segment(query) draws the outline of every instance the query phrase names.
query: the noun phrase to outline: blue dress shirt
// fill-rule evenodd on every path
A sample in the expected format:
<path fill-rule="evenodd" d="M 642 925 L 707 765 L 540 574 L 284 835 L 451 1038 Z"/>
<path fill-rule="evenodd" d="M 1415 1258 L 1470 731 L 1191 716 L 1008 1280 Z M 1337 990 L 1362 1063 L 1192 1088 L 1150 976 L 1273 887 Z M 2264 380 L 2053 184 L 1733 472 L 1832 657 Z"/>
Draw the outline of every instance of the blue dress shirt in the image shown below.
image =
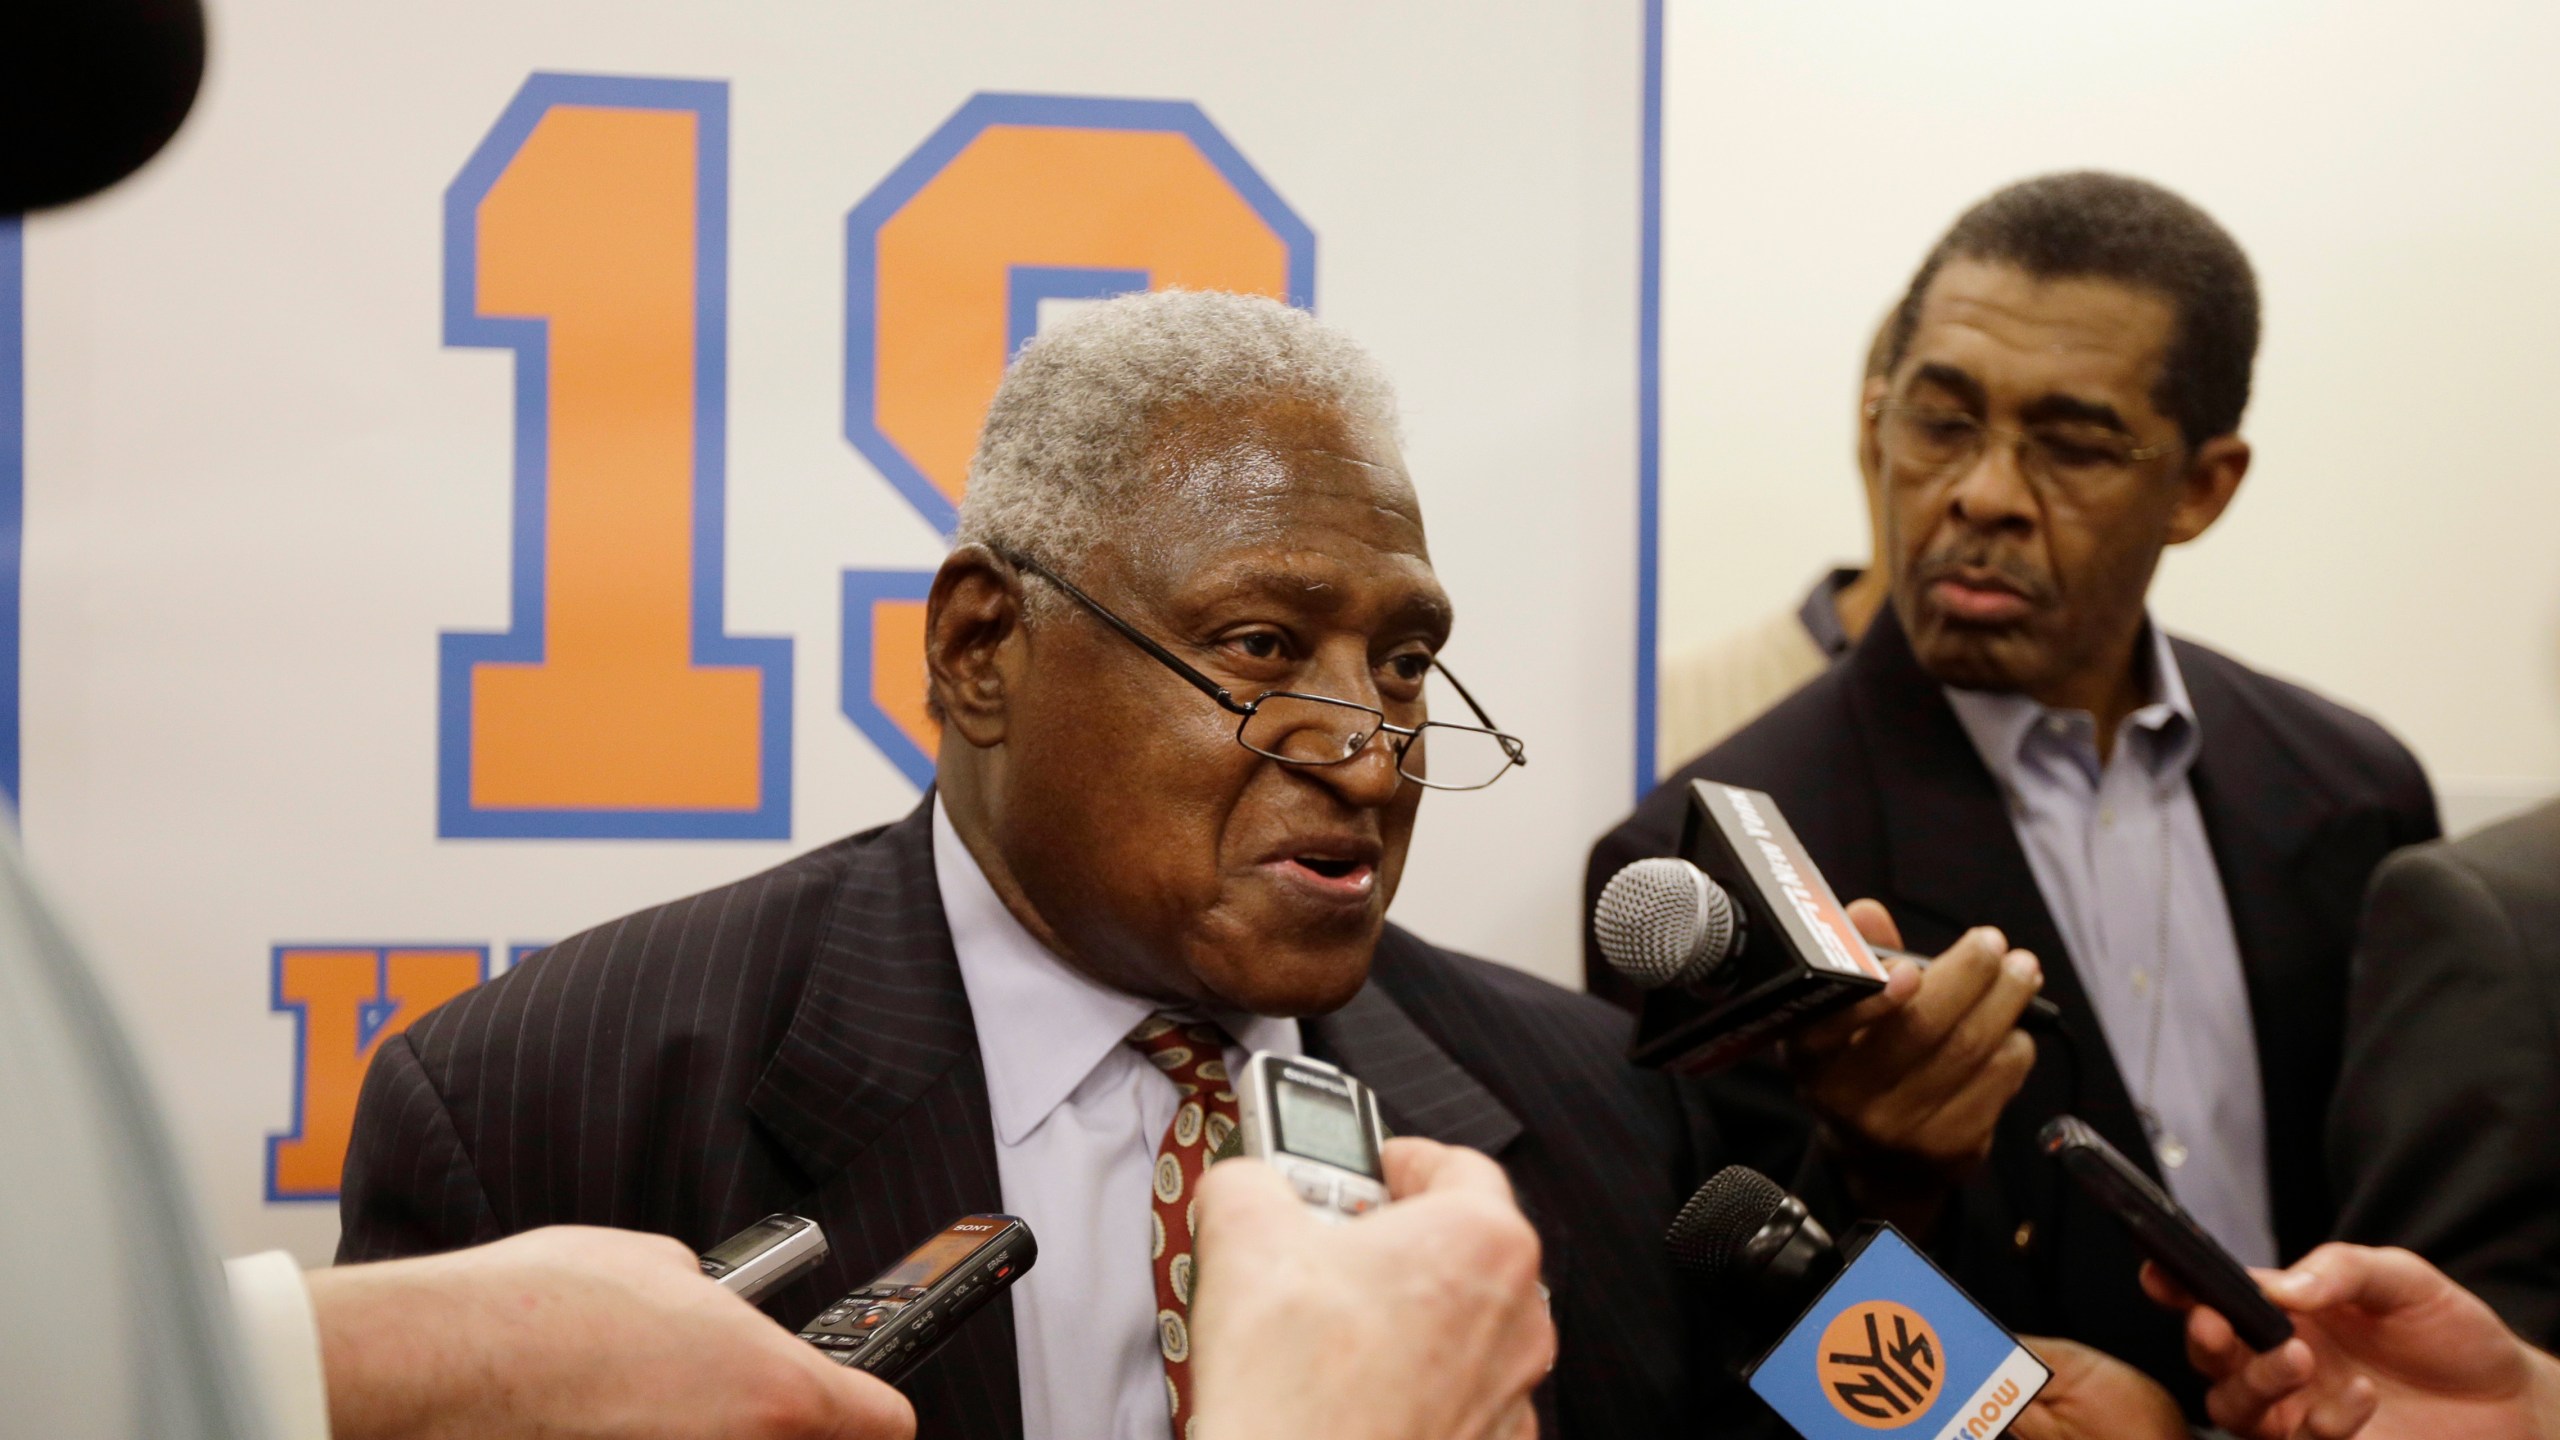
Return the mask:
<path fill-rule="evenodd" d="M 1039 1263 L 1011 1288 L 1024 1440 L 1166 1440 L 1170 1424 L 1151 1255 L 1152 1185 L 1157 1148 L 1181 1101 L 1173 1081 L 1127 1043 L 1127 1034 L 1159 1009 L 1157 1003 L 1110 989 L 1074 970 L 1045 947 L 1006 907 L 954 828 L 937 794 L 932 817 L 936 879 L 980 1042 L 1003 1206 L 1030 1226 L 1040 1245 Z M 1295 1019 L 1216 1013 L 1238 1044 L 1225 1058 L 1238 1068 L 1253 1049 L 1300 1055 L 1302 1038 Z"/>
<path fill-rule="evenodd" d="M 2091 714 L 2050 709 L 2022 695 L 1950 688 L 1945 692 L 1983 761 L 2000 786 L 2021 845 L 2134 1101 L 2149 1112 L 2154 1150 L 2171 1191 L 2196 1220 L 2245 1264 L 2274 1265 L 2276 1256 L 2268 1187 L 2264 1104 L 2251 1010 L 2228 901 L 2188 777 L 2203 737 L 2171 648 L 2156 625 L 2146 625 L 2151 700 L 2121 722 L 2108 762 L 2100 764 Z"/>

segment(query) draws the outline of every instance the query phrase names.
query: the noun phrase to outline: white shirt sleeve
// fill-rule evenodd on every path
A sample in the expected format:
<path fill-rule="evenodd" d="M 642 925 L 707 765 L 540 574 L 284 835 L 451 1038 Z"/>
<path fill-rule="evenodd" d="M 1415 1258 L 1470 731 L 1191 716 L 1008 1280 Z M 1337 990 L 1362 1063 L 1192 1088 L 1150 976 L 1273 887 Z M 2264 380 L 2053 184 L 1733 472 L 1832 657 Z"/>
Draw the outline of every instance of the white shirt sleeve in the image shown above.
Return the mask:
<path fill-rule="evenodd" d="M 225 1261 L 229 1295 L 238 1321 L 241 1351 L 278 1440 L 331 1440 L 318 1333 L 307 1285 L 297 1261 L 280 1250 Z"/>

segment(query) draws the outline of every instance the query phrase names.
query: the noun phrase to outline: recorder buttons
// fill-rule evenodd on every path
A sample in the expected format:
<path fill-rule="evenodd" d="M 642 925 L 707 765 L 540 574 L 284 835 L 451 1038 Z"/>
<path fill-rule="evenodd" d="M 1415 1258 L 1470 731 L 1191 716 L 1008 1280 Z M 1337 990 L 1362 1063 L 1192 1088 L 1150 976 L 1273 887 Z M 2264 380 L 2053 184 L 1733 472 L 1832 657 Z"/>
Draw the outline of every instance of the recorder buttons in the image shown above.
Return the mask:
<path fill-rule="evenodd" d="M 1310 1169 L 1298 1168 L 1291 1171 L 1290 1181 L 1297 1194 L 1308 1203 L 1330 1206 L 1336 1202 L 1337 1186 L 1334 1180 Z"/>

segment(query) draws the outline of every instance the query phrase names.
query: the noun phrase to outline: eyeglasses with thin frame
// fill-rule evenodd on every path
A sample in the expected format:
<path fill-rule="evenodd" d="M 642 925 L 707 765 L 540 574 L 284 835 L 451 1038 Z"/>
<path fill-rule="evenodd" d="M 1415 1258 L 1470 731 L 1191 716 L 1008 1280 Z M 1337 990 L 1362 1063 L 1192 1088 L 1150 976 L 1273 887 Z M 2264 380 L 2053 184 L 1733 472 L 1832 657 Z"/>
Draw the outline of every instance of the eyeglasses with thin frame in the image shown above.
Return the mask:
<path fill-rule="evenodd" d="M 1247 750 L 1285 764 L 1314 767 L 1342 764 L 1360 755 L 1381 732 L 1389 736 L 1399 775 L 1427 788 L 1457 791 L 1487 788 L 1513 767 L 1527 764 L 1521 740 L 1497 729 L 1479 703 L 1437 658 L 1430 661 L 1481 723 L 1475 727 L 1430 720 L 1412 728 L 1395 725 L 1374 705 L 1297 692 L 1267 691 L 1247 703 L 1070 582 L 1027 555 L 1007 553 L 1003 558 L 1056 586 L 1137 647 L 1239 719 L 1235 739 Z M 1426 774 L 1426 752 L 1440 767 L 1440 776 Z"/>
<path fill-rule="evenodd" d="M 2177 450 L 2175 441 L 2145 446 L 2126 431 L 2091 421 L 2047 421 L 2016 429 L 1991 426 L 1966 411 L 1939 406 L 1877 403 L 1869 405 L 1869 413 L 1879 421 L 1881 448 L 1888 459 L 1908 466 L 1919 478 L 1933 480 L 1972 470 L 1995 438 L 2013 447 L 2022 471 L 2040 482 L 2080 494 L 2100 491 L 2150 461 Z"/>

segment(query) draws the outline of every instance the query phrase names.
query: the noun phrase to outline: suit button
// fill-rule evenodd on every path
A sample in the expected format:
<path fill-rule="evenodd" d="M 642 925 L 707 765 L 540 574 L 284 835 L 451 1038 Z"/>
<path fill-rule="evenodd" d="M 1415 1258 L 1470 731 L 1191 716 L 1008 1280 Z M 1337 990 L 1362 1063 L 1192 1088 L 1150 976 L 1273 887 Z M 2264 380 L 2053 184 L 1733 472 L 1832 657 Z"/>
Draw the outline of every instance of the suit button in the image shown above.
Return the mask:
<path fill-rule="evenodd" d="M 2013 1236 L 2013 1242 L 2016 1249 L 2022 1252 L 2026 1251 L 2031 1247 L 2034 1236 L 2034 1225 L 2031 1220 L 2022 1222 L 2017 1226 Z"/>

